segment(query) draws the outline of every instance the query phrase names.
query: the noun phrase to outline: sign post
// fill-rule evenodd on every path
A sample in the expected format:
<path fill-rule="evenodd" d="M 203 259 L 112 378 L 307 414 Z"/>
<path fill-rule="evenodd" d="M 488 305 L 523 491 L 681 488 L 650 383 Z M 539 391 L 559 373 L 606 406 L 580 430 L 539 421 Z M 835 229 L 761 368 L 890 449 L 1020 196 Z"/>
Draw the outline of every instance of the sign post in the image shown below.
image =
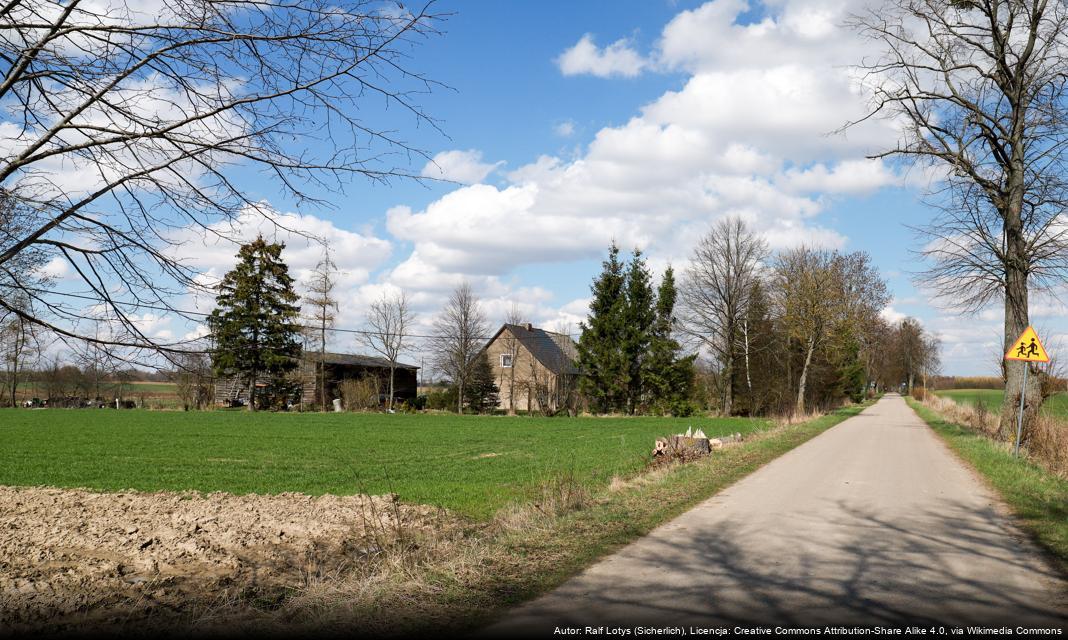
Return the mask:
<path fill-rule="evenodd" d="M 1018 458 L 1022 432 L 1022 428 L 1026 397 L 1027 380 L 1031 362 L 1049 362 L 1049 357 L 1033 327 L 1029 326 L 1013 344 L 1005 355 L 1005 360 L 1024 361 L 1024 374 L 1021 388 L 1019 404 L 1018 424 L 1014 450 L 1014 456 Z"/>

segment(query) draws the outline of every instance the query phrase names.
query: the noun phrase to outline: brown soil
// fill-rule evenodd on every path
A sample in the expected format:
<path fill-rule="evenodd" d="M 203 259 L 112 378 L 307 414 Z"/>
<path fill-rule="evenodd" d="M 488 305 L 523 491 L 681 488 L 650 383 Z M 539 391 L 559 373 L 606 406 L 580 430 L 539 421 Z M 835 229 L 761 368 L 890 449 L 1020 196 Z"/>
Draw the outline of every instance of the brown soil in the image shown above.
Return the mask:
<path fill-rule="evenodd" d="M 399 538 L 440 527 L 444 514 L 434 507 L 399 505 L 393 496 L 310 496 L 292 493 L 271 496 L 181 493 L 97 493 L 81 490 L 0 487 L 0 636 L 6 630 L 74 630 L 89 621 L 142 626 L 147 618 L 166 623 L 180 619 L 192 625 L 224 609 L 228 618 L 273 608 L 288 594 L 326 576 L 340 574 L 373 558 Z"/>

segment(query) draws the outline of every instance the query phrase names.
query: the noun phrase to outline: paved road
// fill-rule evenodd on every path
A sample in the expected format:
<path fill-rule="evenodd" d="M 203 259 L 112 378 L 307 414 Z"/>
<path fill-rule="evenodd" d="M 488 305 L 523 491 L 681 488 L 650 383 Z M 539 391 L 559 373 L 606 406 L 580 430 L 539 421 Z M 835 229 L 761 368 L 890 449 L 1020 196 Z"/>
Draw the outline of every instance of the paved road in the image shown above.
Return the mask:
<path fill-rule="evenodd" d="M 893 395 L 782 457 L 689 512 L 597 564 L 548 595 L 515 610 L 488 633 L 551 635 L 554 626 L 737 624 L 825 625 L 1019 625 L 1063 628 L 1068 617 L 1068 586 L 1003 515 L 1004 509 L 897 395 Z"/>

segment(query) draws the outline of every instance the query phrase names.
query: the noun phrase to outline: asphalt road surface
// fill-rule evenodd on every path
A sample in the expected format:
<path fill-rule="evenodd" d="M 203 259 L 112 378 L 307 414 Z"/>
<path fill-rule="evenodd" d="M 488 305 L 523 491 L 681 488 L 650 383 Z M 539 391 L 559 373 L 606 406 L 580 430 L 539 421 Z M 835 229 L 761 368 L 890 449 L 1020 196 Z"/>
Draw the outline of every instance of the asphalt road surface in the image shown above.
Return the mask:
<path fill-rule="evenodd" d="M 1068 584 L 1006 517 L 1004 508 L 896 394 L 887 396 L 870 408 L 785 455 L 673 521 L 595 565 L 547 595 L 514 610 L 486 632 L 493 634 L 552 636 L 556 627 L 635 625 L 768 625 L 799 626 L 850 625 L 992 626 L 1064 628 L 1068 615 Z"/>

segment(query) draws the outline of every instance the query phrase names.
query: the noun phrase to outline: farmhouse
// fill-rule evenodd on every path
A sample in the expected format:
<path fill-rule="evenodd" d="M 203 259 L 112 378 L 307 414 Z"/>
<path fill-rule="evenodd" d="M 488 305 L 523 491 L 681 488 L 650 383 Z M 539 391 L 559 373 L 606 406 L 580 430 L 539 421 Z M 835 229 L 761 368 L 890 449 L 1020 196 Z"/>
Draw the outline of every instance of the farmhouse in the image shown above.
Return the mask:
<path fill-rule="evenodd" d="M 327 352 L 325 356 L 325 376 L 327 401 L 340 397 L 340 386 L 343 380 L 377 379 L 382 394 L 388 394 L 389 372 L 389 361 L 384 358 L 373 356 Z M 299 365 L 290 375 L 297 389 L 293 400 L 307 406 L 314 406 L 318 401 L 319 393 L 317 372 L 320 354 L 316 352 L 306 352 L 300 359 Z M 246 403 L 248 399 L 248 385 L 246 380 L 232 377 L 218 379 L 215 386 L 215 401 L 217 405 L 231 406 Z M 413 400 L 417 393 L 417 366 L 398 362 L 395 370 L 394 395 L 397 400 Z M 262 380 L 256 386 L 266 386 L 268 380 Z"/>
<path fill-rule="evenodd" d="M 488 355 L 499 392 L 499 406 L 510 411 L 540 411 L 555 412 L 564 408 L 573 409 L 577 394 L 577 384 L 580 371 L 576 366 L 577 346 L 568 335 L 546 331 L 528 324 L 504 324 L 482 350 Z"/>

